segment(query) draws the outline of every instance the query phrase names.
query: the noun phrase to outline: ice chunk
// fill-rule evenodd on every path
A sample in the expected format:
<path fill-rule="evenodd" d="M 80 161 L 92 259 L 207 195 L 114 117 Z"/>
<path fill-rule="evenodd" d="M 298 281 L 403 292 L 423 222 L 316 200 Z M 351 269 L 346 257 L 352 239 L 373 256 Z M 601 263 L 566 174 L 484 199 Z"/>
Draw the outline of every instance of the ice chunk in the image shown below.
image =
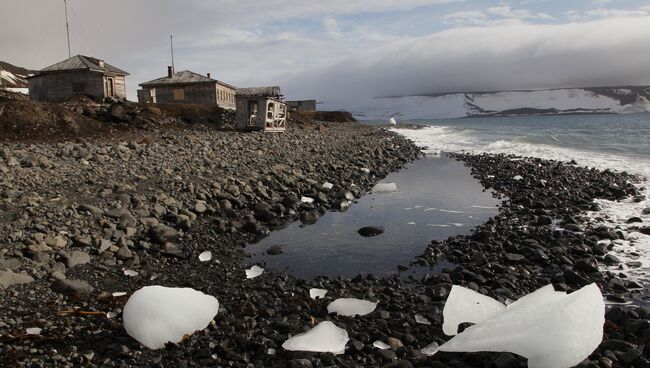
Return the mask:
<path fill-rule="evenodd" d="M 388 183 L 379 183 L 374 186 L 372 190 L 372 191 L 376 193 L 381 192 L 392 192 L 397 191 L 397 187 L 396 183 L 392 182 Z"/>
<path fill-rule="evenodd" d="M 425 317 L 419 314 L 415 314 L 414 318 L 415 318 L 416 323 L 421 324 L 427 325 L 431 325 L 431 322 Z"/>
<path fill-rule="evenodd" d="M 343 354 L 345 350 L 345 345 L 349 340 L 347 331 L 338 327 L 333 323 L 329 321 L 323 321 L 309 331 L 299 334 L 288 339 L 282 345 L 283 348 L 290 351 L 328 352 L 336 354 Z"/>
<path fill-rule="evenodd" d="M 433 342 L 421 350 L 422 353 L 428 356 L 431 356 L 438 352 L 439 346 L 437 342 Z"/>
<path fill-rule="evenodd" d="M 521 175 L 517 175 L 513 177 L 513 180 L 519 180 L 517 181 L 522 180 L 523 180 L 523 177 Z"/>
<path fill-rule="evenodd" d="M 373 344 L 374 347 L 381 350 L 385 350 L 390 348 L 390 345 L 387 344 L 381 341 L 377 340 L 378 341 L 374 341 Z"/>
<path fill-rule="evenodd" d="M 458 324 L 465 322 L 478 323 L 493 316 L 497 313 L 506 309 L 505 305 L 493 299 L 461 286 L 453 285 L 444 307 L 443 312 L 443 332 L 447 335 L 456 335 L 458 330 Z"/>
<path fill-rule="evenodd" d="M 353 298 L 339 298 L 330 303 L 327 307 L 328 313 L 336 313 L 342 316 L 362 316 L 370 313 L 376 309 L 377 303 L 369 301 Z"/>
<path fill-rule="evenodd" d="M 161 286 L 148 286 L 138 290 L 130 297 L 123 309 L 123 319 L 126 332 L 145 346 L 151 349 L 162 348 L 168 342 L 179 342 L 183 336 L 204 328 L 209 324 L 217 313 L 219 308 L 219 303 L 217 299 L 190 288 L 169 288 Z"/>
<path fill-rule="evenodd" d="M 38 327 L 31 327 L 26 329 L 26 333 L 29 335 L 40 335 L 42 329 Z"/>
<path fill-rule="evenodd" d="M 309 197 L 303 196 L 301 198 L 301 202 L 306 203 L 313 203 L 314 201 L 314 199 Z"/>
<path fill-rule="evenodd" d="M 131 277 L 137 276 L 139 275 L 137 271 L 131 269 L 128 269 L 124 270 L 124 275 Z"/>
<path fill-rule="evenodd" d="M 501 312 L 468 328 L 441 346 L 438 351 L 463 352 L 489 351 L 494 352 L 511 352 L 528 358 L 528 368 L 543 368 L 547 367 L 566 368 L 571 367 L 581 362 L 595 350 L 602 340 L 603 332 L 605 306 L 601 292 L 596 284 L 591 284 L 568 295 L 552 290 L 552 286 L 545 287 L 520 299 Z"/>
<path fill-rule="evenodd" d="M 264 269 L 256 265 L 255 265 L 248 269 L 246 271 L 246 277 L 247 279 L 251 279 L 259 276 L 263 273 Z"/>
<path fill-rule="evenodd" d="M 394 117 L 391 117 L 389 120 L 388 124 L 391 125 L 396 125 L 397 123 Z"/>
<path fill-rule="evenodd" d="M 212 258 L 212 252 L 210 251 L 205 251 L 201 253 L 200 252 L 199 258 L 200 262 L 206 262 L 211 260 Z"/>
<path fill-rule="evenodd" d="M 360 171 L 367 173 L 370 173 L 370 169 L 368 168 L 362 167 L 364 168 L 360 168 Z"/>
<path fill-rule="evenodd" d="M 112 295 L 114 297 L 119 297 L 127 295 L 127 293 L 125 292 L 113 292 Z"/>
<path fill-rule="evenodd" d="M 324 298 L 327 292 L 327 290 L 326 289 L 312 288 L 309 290 L 310 296 L 313 299 L 320 298 L 320 299 Z"/>
<path fill-rule="evenodd" d="M 322 187 L 325 189 L 331 189 L 333 188 L 333 184 L 329 182 L 326 182 L 322 184 Z"/>

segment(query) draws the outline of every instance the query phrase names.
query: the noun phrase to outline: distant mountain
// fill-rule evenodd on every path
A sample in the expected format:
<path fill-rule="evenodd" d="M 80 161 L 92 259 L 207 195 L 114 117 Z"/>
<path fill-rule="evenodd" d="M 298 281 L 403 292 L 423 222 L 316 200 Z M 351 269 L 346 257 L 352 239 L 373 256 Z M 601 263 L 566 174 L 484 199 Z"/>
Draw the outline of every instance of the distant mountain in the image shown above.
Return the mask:
<path fill-rule="evenodd" d="M 650 86 L 627 86 L 621 87 L 577 88 L 488 92 L 455 93 L 375 98 L 362 101 L 351 102 L 343 106 L 325 103 L 322 109 L 341 109 L 352 112 L 358 119 L 386 121 L 391 117 L 395 117 L 398 121 L 413 119 L 434 119 L 485 116 L 520 116 L 543 115 L 624 113 L 650 112 Z"/>
<path fill-rule="evenodd" d="M 28 86 L 27 77 L 31 72 L 30 70 L 20 67 L 11 64 L 6 62 L 0 61 L 0 89 L 4 89 L 16 92 L 28 93 Z"/>

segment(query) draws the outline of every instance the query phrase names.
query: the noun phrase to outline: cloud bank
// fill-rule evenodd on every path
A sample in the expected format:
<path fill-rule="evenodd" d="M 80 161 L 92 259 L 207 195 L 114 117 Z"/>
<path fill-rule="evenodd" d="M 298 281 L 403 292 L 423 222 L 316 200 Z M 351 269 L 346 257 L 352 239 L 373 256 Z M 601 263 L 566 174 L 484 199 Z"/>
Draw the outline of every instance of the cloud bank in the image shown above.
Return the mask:
<path fill-rule="evenodd" d="M 531 25 L 520 23 L 480 27 L 454 28 L 417 39 L 402 40 L 369 50 L 362 50 L 324 66 L 304 71 L 288 77 L 285 90 L 288 96 L 304 98 L 312 96 L 326 100 L 456 92 L 631 85 L 649 85 L 650 37 L 650 16 L 639 17 L 613 18 L 581 23 Z"/>

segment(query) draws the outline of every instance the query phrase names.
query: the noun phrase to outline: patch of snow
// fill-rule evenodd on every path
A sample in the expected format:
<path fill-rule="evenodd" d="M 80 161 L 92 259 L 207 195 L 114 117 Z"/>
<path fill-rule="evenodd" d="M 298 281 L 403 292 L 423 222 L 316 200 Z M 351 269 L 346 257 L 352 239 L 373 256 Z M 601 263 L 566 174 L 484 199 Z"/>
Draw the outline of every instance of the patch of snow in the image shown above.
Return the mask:
<path fill-rule="evenodd" d="M 327 307 L 328 313 L 336 313 L 342 316 L 361 316 L 366 315 L 374 311 L 378 303 L 373 302 L 354 298 L 339 298 L 330 303 Z"/>
<path fill-rule="evenodd" d="M 374 347 L 381 350 L 385 350 L 390 348 L 390 345 L 387 344 L 381 341 L 377 340 L 378 341 L 374 341 L 373 344 Z"/>
<path fill-rule="evenodd" d="M 205 251 L 201 253 L 200 254 L 198 258 L 199 258 L 200 262 L 206 262 L 211 260 L 212 258 L 212 252 L 210 251 Z"/>
<path fill-rule="evenodd" d="M 397 125 L 397 123 L 394 117 L 391 117 L 389 120 L 388 124 L 391 125 Z"/>
<path fill-rule="evenodd" d="M 392 192 L 397 191 L 397 187 L 396 183 L 392 182 L 388 183 L 379 183 L 374 186 L 372 190 L 372 191 L 376 193 L 381 192 Z"/>
<path fill-rule="evenodd" d="M 264 269 L 256 265 L 255 265 L 248 269 L 246 271 L 246 277 L 247 279 L 251 279 L 260 276 L 264 271 Z"/>
<path fill-rule="evenodd" d="M 345 346 L 349 340 L 347 331 L 338 327 L 333 323 L 329 321 L 323 321 L 310 330 L 292 337 L 285 341 L 282 345 L 285 350 L 294 351 L 325 352 L 329 352 L 335 354 L 343 354 L 345 351 Z"/>
<path fill-rule="evenodd" d="M 29 90 L 28 88 L 14 87 L 5 87 L 4 90 L 17 93 L 21 93 L 27 95 L 29 95 Z"/>
<path fill-rule="evenodd" d="M 605 306 L 601 292 L 596 284 L 591 284 L 570 294 L 554 291 L 551 285 L 547 286 L 521 298 L 500 312 L 475 324 L 439 347 L 438 351 L 461 352 L 477 352 L 481 351 L 500 352 L 511 352 L 528 358 L 528 368 L 543 368 L 547 367 L 568 368 L 580 363 L 594 351 L 602 341 Z"/>
<path fill-rule="evenodd" d="M 320 298 L 320 299 L 324 298 L 328 291 L 325 289 L 316 288 L 312 288 L 309 290 L 310 296 L 313 299 Z"/>
<path fill-rule="evenodd" d="M 218 300 L 214 297 L 190 288 L 169 288 L 161 286 L 148 286 L 138 290 L 130 297 L 123 309 L 123 319 L 126 332 L 142 344 L 151 349 L 162 348 L 168 342 L 179 342 L 186 335 L 191 334 L 206 327 L 218 312 L 219 306 Z"/>

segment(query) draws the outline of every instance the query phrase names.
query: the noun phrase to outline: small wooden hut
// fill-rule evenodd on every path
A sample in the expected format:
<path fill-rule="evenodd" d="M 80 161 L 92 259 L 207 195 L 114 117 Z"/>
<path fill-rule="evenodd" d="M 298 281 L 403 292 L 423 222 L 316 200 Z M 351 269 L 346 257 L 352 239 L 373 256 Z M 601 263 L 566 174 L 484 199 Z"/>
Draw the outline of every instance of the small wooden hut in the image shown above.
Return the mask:
<path fill-rule="evenodd" d="M 282 97 L 280 87 L 276 86 L 271 87 L 241 88 L 237 90 L 236 97 L 236 128 L 243 130 L 260 130 L 266 132 L 285 131 L 287 110 L 287 106 Z"/>
<path fill-rule="evenodd" d="M 128 73 L 109 64 L 100 59 L 82 55 L 77 55 L 45 68 L 28 77 L 29 91 L 30 98 L 34 100 L 56 102 L 69 100 L 72 96 L 84 95 L 100 101 L 108 97 L 118 98 L 122 99 L 126 98 L 125 77 Z"/>

